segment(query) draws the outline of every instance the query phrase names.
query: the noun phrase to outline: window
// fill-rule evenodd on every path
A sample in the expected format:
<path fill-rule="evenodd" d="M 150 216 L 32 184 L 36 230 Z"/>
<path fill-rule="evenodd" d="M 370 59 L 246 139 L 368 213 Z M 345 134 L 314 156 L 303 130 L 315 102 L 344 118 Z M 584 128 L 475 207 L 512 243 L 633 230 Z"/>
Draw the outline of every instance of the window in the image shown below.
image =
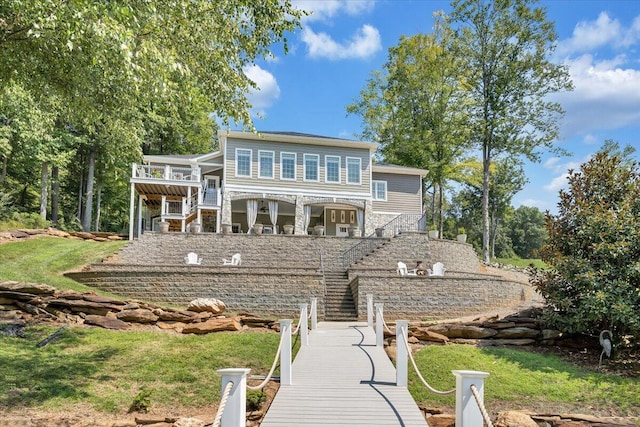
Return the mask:
<path fill-rule="evenodd" d="M 244 149 L 236 148 L 236 176 L 251 177 L 251 164 L 252 150 L 248 149 Z"/>
<path fill-rule="evenodd" d="M 347 175 L 347 184 L 361 184 L 361 158 L 356 158 L 346 157 Z"/>
<path fill-rule="evenodd" d="M 329 183 L 340 183 L 340 156 L 325 156 L 325 181 Z"/>
<path fill-rule="evenodd" d="M 259 178 L 269 178 L 274 179 L 274 151 L 265 151 L 259 150 Z"/>
<path fill-rule="evenodd" d="M 283 180 L 296 180 L 296 153 L 290 153 L 282 152 L 281 155 L 281 162 L 280 178 Z"/>
<path fill-rule="evenodd" d="M 319 181 L 319 156 L 312 154 L 304 154 L 304 181 Z"/>
<path fill-rule="evenodd" d="M 373 181 L 372 184 L 372 196 L 373 200 L 387 201 L 387 182 L 385 181 Z"/>

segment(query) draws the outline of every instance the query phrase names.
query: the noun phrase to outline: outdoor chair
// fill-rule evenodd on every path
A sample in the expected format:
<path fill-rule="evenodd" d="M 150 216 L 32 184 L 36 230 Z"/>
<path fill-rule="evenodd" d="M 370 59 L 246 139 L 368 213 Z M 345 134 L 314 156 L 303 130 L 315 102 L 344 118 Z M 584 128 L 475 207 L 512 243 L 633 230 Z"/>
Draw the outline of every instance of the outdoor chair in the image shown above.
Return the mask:
<path fill-rule="evenodd" d="M 414 269 L 408 270 L 406 264 L 402 262 L 398 262 L 397 273 L 401 276 L 417 276 L 417 269 Z"/>
<path fill-rule="evenodd" d="M 443 263 L 441 262 L 435 262 L 437 263 L 433 264 L 433 269 L 429 269 L 428 272 L 429 276 L 444 276 L 445 268 Z"/>
<path fill-rule="evenodd" d="M 189 252 L 187 256 L 185 256 L 185 260 L 186 264 L 195 265 L 200 265 L 202 262 L 202 257 L 198 257 L 198 254 L 193 252 Z"/>
<path fill-rule="evenodd" d="M 241 264 L 241 257 L 240 253 L 237 253 L 233 255 L 230 260 L 226 259 L 223 259 L 223 265 L 240 266 Z"/>

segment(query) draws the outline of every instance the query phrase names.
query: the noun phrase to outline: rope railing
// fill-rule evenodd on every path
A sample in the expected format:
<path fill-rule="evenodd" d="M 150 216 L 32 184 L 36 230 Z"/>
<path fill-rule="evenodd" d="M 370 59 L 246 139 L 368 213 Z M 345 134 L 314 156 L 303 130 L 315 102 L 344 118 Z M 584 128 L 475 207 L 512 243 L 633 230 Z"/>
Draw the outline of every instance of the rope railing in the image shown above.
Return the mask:
<path fill-rule="evenodd" d="M 470 390 L 473 395 L 484 420 L 487 426 L 488 427 L 493 427 L 493 425 L 489 415 L 479 394 L 477 387 L 474 384 L 470 385 Z"/>
<path fill-rule="evenodd" d="M 220 427 L 221 423 L 222 416 L 224 412 L 231 390 L 233 387 L 234 383 L 230 381 L 226 385 L 224 389 L 223 394 L 221 398 L 220 404 L 216 413 L 212 427 Z"/>
<path fill-rule="evenodd" d="M 247 390 L 261 390 L 271 379 L 277 365 L 277 363 L 280 358 L 281 350 L 285 335 L 286 334 L 282 333 L 280 339 L 277 351 L 273 363 L 269 372 L 263 382 L 256 386 L 251 386 L 247 385 Z M 284 326 L 285 332 L 287 327 L 288 326 Z"/>
<path fill-rule="evenodd" d="M 412 365 L 416 374 L 426 388 L 433 393 L 439 395 L 450 395 L 456 392 L 455 388 L 451 390 L 445 391 L 441 391 L 434 388 L 426 381 L 420 372 L 413 356 L 408 342 L 405 336 L 404 329 L 401 334 L 404 345 L 407 351 L 408 358 Z"/>

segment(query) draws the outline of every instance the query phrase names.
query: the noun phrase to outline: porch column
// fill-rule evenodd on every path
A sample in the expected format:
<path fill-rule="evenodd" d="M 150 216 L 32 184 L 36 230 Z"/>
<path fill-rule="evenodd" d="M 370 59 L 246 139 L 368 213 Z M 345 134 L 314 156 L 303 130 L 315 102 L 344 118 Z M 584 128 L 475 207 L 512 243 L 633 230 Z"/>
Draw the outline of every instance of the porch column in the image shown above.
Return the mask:
<path fill-rule="evenodd" d="M 135 184 L 131 182 L 130 199 L 130 206 L 129 229 L 129 240 L 133 240 L 134 230 L 134 220 L 135 198 Z"/>
<path fill-rule="evenodd" d="M 221 213 L 220 224 L 232 224 L 231 198 L 231 194 L 227 191 L 225 189 L 222 193 L 222 206 Z M 220 233 L 220 227 L 218 230 Z"/>
<path fill-rule="evenodd" d="M 295 222 L 294 235 L 306 235 L 307 231 L 304 225 L 304 197 L 301 195 L 296 195 L 295 206 Z"/>
<path fill-rule="evenodd" d="M 364 213 L 364 236 L 368 236 L 374 233 L 374 229 L 375 227 L 373 223 L 373 207 L 372 200 L 368 199 L 365 200 L 363 209 Z"/>
<path fill-rule="evenodd" d="M 137 232 L 138 238 L 141 236 L 142 232 L 142 207 L 143 201 L 142 196 L 138 195 L 138 205 L 137 226 Z"/>

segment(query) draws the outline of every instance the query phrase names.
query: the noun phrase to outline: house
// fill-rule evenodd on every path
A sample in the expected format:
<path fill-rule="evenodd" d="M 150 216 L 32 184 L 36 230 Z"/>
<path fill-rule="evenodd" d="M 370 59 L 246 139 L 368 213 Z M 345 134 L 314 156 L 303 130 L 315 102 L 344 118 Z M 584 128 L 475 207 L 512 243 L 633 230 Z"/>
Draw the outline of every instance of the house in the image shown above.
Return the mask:
<path fill-rule="evenodd" d="M 288 132 L 263 132 L 259 134 L 240 131 L 219 131 L 219 151 L 198 155 L 144 155 L 143 164 L 132 166 L 130 210 L 130 239 L 146 230 L 159 230 L 161 221 L 171 230 L 183 232 L 193 226 L 207 232 L 222 232 L 225 227 L 235 233 L 248 233 L 258 224 L 262 224 L 263 233 L 289 233 L 304 235 L 312 233 L 315 226 L 321 226 L 325 235 L 346 236 L 350 227 L 358 227 L 359 235 L 367 235 L 402 214 L 422 215 L 422 178 L 427 174 L 425 170 L 373 162 L 373 156 L 379 144 Z"/>

